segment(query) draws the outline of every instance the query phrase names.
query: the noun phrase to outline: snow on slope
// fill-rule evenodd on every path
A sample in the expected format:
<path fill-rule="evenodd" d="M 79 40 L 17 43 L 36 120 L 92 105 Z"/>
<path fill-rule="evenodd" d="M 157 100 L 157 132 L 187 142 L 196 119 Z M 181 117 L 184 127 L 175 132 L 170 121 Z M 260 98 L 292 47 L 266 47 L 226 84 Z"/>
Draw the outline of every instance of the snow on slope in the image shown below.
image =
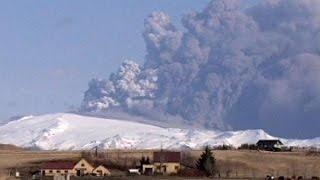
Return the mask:
<path fill-rule="evenodd" d="M 259 139 L 271 139 L 276 138 L 260 130 L 230 131 L 223 132 L 204 130 L 196 130 L 172 128 L 166 128 L 140 123 L 121 120 L 99 118 L 83 116 L 67 113 L 59 113 L 37 116 L 30 116 L 19 119 L 0 126 L 0 143 L 12 144 L 24 147 L 32 147 L 47 150 L 51 150 L 56 149 L 61 150 L 90 149 L 96 146 L 103 148 L 123 148 L 149 149 L 162 147 L 172 149 L 188 147 L 191 148 L 200 148 L 207 144 L 214 145 L 230 144 L 236 146 L 246 143 L 254 143 Z M 292 144 L 298 144 L 302 142 L 305 146 L 315 145 L 320 146 L 320 137 L 312 140 L 283 140 L 287 143 Z"/>

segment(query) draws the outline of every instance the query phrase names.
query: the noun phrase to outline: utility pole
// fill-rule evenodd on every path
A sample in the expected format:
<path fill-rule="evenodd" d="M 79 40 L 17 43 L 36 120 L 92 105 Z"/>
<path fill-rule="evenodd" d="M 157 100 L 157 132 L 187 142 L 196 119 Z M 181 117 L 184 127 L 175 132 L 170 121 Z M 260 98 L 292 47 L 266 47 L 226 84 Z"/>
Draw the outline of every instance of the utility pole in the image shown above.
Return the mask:
<path fill-rule="evenodd" d="M 99 157 L 98 156 L 98 146 L 95 146 L 95 158 Z"/>
<path fill-rule="evenodd" d="M 162 174 L 164 170 L 162 169 L 163 167 L 164 157 L 165 159 L 163 152 L 163 145 L 161 141 L 160 157 L 159 161 L 160 159 L 160 171 Z"/>

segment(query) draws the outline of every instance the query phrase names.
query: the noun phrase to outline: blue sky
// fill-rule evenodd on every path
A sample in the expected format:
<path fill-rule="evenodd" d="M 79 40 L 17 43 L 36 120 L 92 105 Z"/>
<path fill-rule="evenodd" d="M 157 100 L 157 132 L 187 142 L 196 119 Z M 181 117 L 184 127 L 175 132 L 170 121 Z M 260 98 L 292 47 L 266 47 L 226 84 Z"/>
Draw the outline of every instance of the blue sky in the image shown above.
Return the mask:
<path fill-rule="evenodd" d="M 65 111 L 80 105 L 84 91 L 86 90 L 88 81 L 95 77 L 107 77 L 111 72 L 116 70 L 124 59 L 133 59 L 142 64 L 145 53 L 145 48 L 142 36 L 144 18 L 153 11 L 165 11 L 171 16 L 174 23 L 178 25 L 182 15 L 194 10 L 201 10 L 210 0 L 156 0 L 152 1 L 148 0 L 131 1 L 127 0 L 103 0 L 92 1 L 74 0 L 66 1 L 62 0 L 48 1 L 23 1 L 9 0 L 0 2 L 0 20 L 1 24 L 0 33 L 0 82 L 1 86 L 0 101 L 0 121 L 16 115 L 34 114 Z"/>

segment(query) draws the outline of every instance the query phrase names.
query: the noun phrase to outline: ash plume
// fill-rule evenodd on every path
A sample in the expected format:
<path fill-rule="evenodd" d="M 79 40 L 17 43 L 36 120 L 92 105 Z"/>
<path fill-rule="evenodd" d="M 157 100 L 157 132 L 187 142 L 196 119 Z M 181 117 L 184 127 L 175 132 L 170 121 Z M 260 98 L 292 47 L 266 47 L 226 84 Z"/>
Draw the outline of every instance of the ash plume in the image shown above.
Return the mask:
<path fill-rule="evenodd" d="M 82 104 L 82 111 L 105 112 L 115 108 L 123 111 L 148 117 L 156 118 L 157 112 L 162 119 L 166 115 L 173 117 L 180 117 L 188 124 L 200 125 L 210 128 L 226 129 L 263 128 L 279 135 L 285 130 L 285 136 L 315 136 L 320 126 L 319 119 L 320 111 L 320 0 L 268 0 L 260 2 L 247 8 L 243 8 L 244 0 L 213 0 L 203 11 L 190 13 L 182 18 L 183 30 L 176 28 L 168 15 L 162 12 L 155 12 L 145 19 L 145 29 L 143 36 L 145 40 L 147 52 L 144 65 L 139 65 L 131 61 L 125 61 L 116 73 L 110 75 L 108 79 L 101 80 L 95 79 L 90 82 Z M 308 132 L 301 130 L 301 128 L 309 128 Z M 290 128 L 286 127 L 290 122 Z"/>

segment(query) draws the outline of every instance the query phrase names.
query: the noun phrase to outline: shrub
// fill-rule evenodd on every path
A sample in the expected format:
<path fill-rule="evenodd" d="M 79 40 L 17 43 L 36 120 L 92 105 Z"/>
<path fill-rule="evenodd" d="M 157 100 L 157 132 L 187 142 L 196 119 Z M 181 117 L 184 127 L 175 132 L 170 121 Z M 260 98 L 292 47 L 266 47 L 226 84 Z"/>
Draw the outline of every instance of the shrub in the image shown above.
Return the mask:
<path fill-rule="evenodd" d="M 224 145 L 215 146 L 214 149 L 217 150 L 231 150 L 235 148 L 231 145 L 222 144 Z"/>
<path fill-rule="evenodd" d="M 258 146 L 257 148 L 256 144 L 241 144 L 240 148 L 239 146 L 238 149 L 253 150 L 258 150 Z"/>
<path fill-rule="evenodd" d="M 191 168 L 196 168 L 195 164 L 197 160 L 194 156 L 192 156 L 190 152 L 186 151 L 182 152 L 181 164 L 186 167 Z"/>

